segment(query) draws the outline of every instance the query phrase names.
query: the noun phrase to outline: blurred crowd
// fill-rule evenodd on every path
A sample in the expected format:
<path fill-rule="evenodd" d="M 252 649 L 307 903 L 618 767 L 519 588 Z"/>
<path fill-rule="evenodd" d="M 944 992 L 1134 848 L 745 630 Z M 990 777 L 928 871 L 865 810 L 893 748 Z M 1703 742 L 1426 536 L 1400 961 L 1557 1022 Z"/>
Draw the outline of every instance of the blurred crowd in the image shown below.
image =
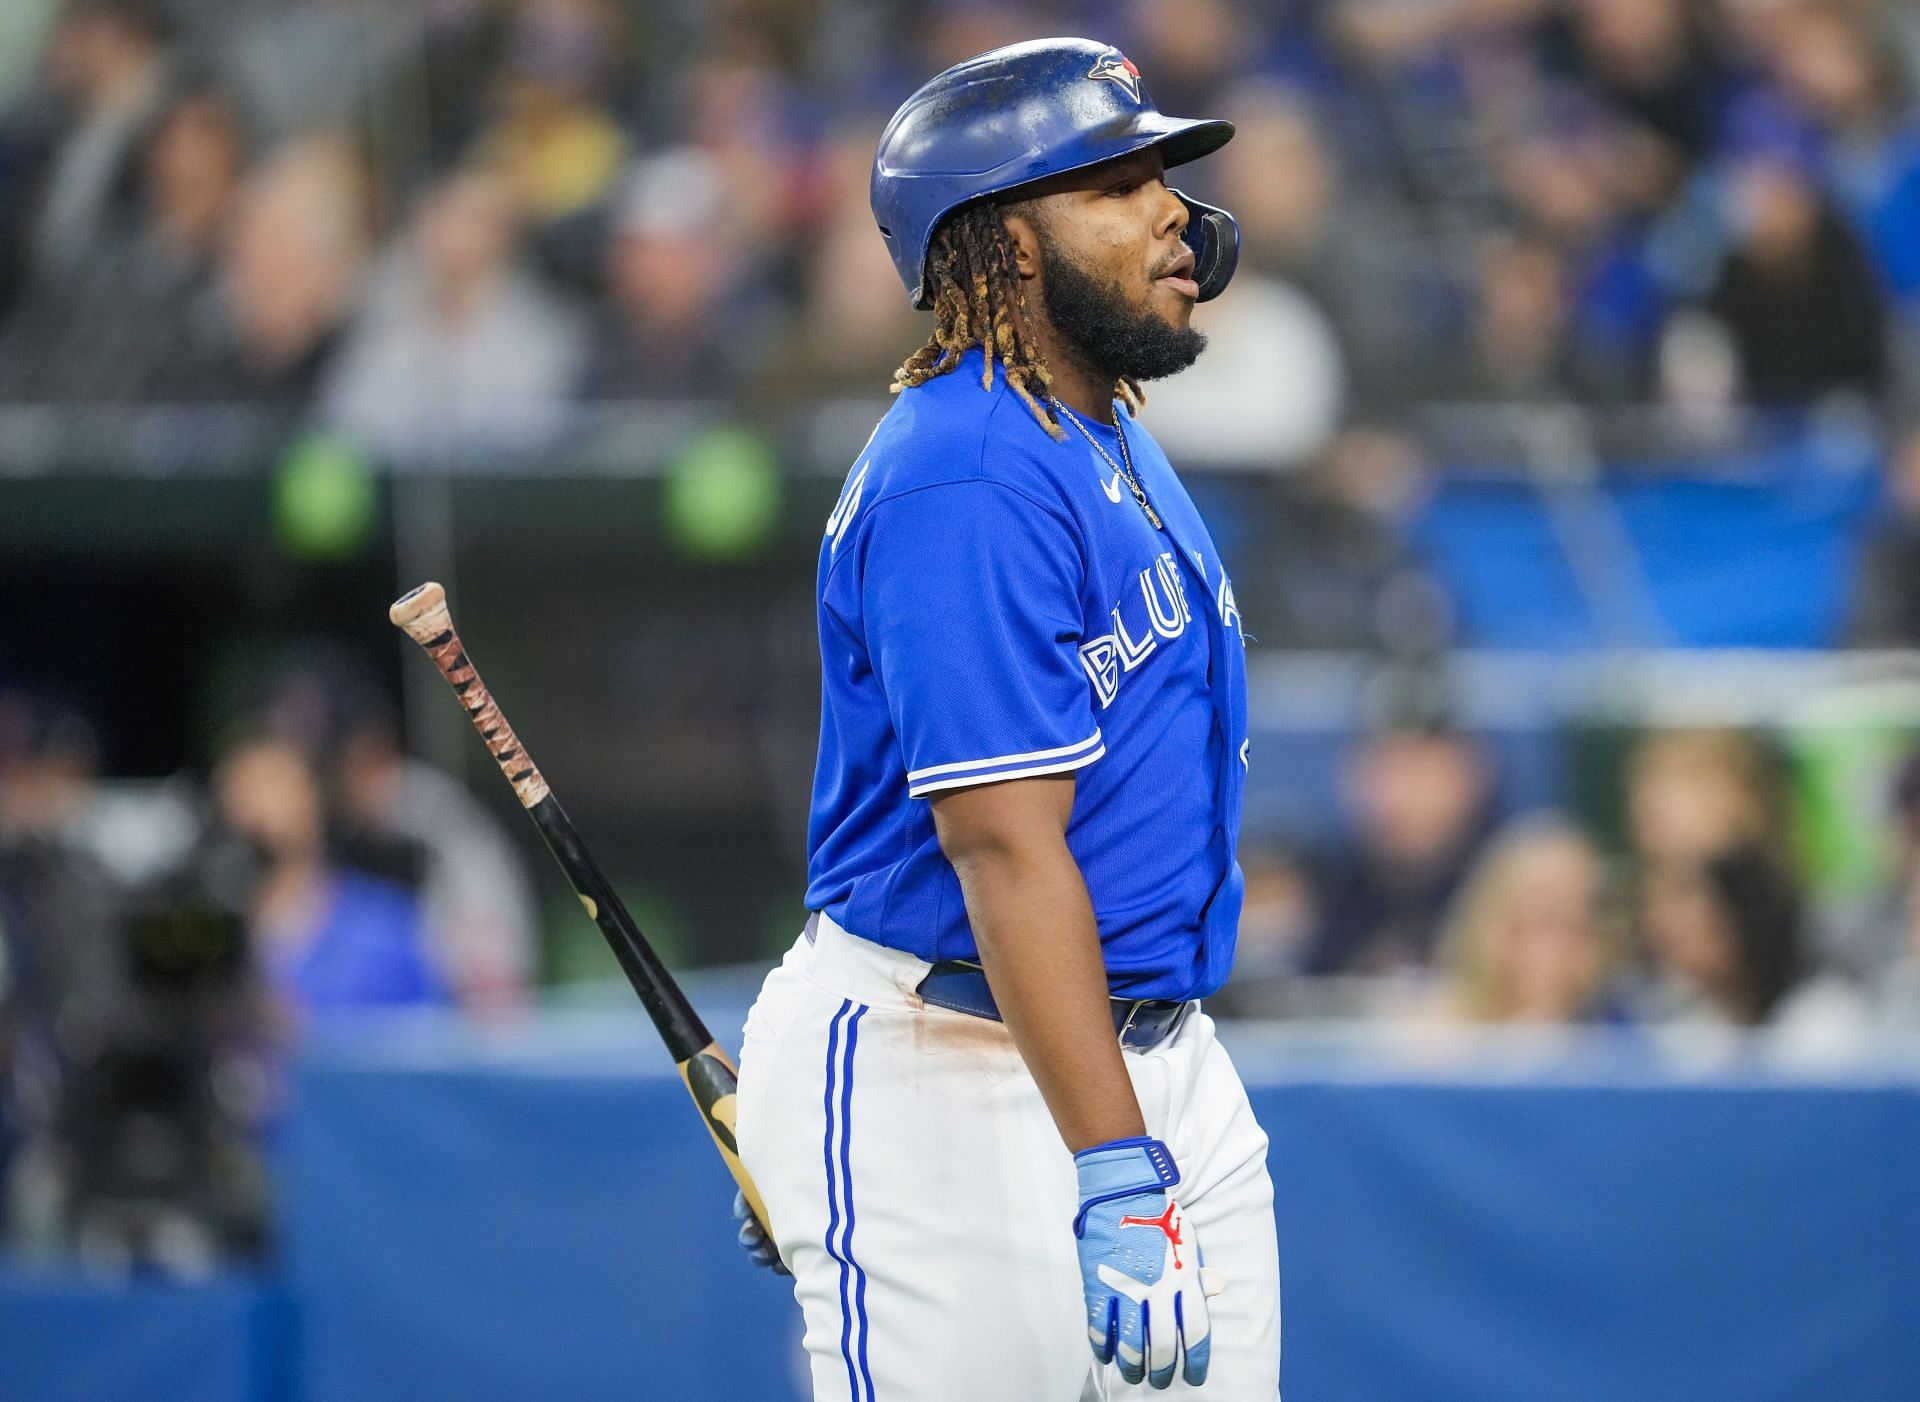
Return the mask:
<path fill-rule="evenodd" d="M 1482 741 L 1435 718 L 1407 715 L 1355 739 L 1343 762 L 1342 783 L 1349 839 L 1325 851 L 1256 843 L 1243 856 L 1249 889 L 1235 977 L 1213 1006 L 1231 1015 L 1382 1019 L 1416 1035 L 1450 1027 L 1577 1028 L 1687 1035 L 1704 1055 L 1732 1053 L 1754 1031 L 1779 1055 L 1810 1062 L 1846 1062 L 1881 1035 L 1920 1032 L 1920 750 L 1892 768 L 1875 805 L 1881 816 L 1854 838 L 1879 860 L 1868 888 L 1845 893 L 1812 880 L 1807 804 L 1794 802 L 1790 766 L 1777 737 L 1746 729 L 1659 729 L 1643 732 L 1607 774 L 1595 807 L 1618 807 L 1617 825 L 1562 811 L 1500 813 L 1498 771 Z"/>
<path fill-rule="evenodd" d="M 1920 291 L 1920 18 L 1892 0 L 1044 0 L 1013 7 L 993 0 L 745 0 L 709 5 L 593 0 L 12 0 L 0 79 L 0 401 L 260 404 L 349 433 L 389 459 L 528 450 L 565 439 L 582 403 L 693 397 L 753 405 L 821 394 L 876 396 L 922 329 L 893 278 L 867 208 L 867 172 L 880 123 L 914 83 L 949 62 L 1004 41 L 1060 31 L 1097 34 L 1124 46 L 1165 110 L 1230 116 L 1241 134 L 1219 157 L 1178 177 L 1238 212 L 1247 243 L 1236 295 L 1202 311 L 1215 348 L 1200 369 L 1157 390 L 1152 422 L 1180 458 L 1274 469 L 1316 462 L 1345 426 L 1394 423 L 1411 405 L 1438 402 L 1644 404 L 1708 427 L 1741 405 L 1793 413 L 1843 404 L 1892 418 L 1911 413 Z"/>

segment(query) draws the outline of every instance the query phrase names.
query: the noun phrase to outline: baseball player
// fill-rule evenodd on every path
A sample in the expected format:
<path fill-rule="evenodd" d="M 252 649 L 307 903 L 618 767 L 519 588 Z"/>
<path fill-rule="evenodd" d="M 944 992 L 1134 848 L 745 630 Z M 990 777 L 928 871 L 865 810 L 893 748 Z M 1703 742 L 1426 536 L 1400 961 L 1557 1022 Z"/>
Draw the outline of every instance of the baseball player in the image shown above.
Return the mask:
<path fill-rule="evenodd" d="M 775 1241 L 744 1228 L 743 1245 L 794 1275 L 817 1398 L 873 1402 L 1046 1402 L 1198 1388 L 1233 1401 L 1277 1396 L 1280 1305 L 1266 1138 L 1199 1002 L 1227 977 L 1243 891 L 1235 854 L 1247 757 L 1244 646 L 1232 585 L 1205 526 L 1163 453 L 1137 419 L 1141 382 L 1185 368 L 1205 345 L 1189 316 L 1231 277 L 1239 235 L 1230 217 L 1169 188 L 1164 173 L 1227 142 L 1229 123 L 1163 117 L 1121 52 L 1083 39 L 1052 39 L 1003 48 L 949 68 L 906 101 L 880 138 L 871 203 L 904 284 L 935 329 L 896 375 L 896 400 L 852 468 L 820 547 L 817 593 L 824 710 L 811 816 L 807 929 L 762 989 L 746 1026 L 738 1099 L 739 1152 L 763 1192 Z"/>

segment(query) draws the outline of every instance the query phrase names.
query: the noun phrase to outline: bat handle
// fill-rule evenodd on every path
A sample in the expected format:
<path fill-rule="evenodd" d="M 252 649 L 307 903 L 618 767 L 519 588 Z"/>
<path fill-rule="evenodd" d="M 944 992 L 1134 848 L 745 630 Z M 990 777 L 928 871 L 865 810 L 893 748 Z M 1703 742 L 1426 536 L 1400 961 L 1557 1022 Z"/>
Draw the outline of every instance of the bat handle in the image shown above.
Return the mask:
<path fill-rule="evenodd" d="M 423 648 L 458 695 L 465 710 L 525 809 L 531 809 L 550 794 L 546 782 L 512 730 L 468 658 L 451 618 L 444 589 L 439 583 L 428 581 L 402 595 L 389 609 L 390 620 Z"/>
<path fill-rule="evenodd" d="M 770 1218 L 758 1188 L 739 1158 L 736 1115 L 737 1111 L 738 1071 L 718 1043 L 711 1043 L 678 1068 L 727 1167 L 745 1197 L 750 1211 L 771 1240 Z"/>

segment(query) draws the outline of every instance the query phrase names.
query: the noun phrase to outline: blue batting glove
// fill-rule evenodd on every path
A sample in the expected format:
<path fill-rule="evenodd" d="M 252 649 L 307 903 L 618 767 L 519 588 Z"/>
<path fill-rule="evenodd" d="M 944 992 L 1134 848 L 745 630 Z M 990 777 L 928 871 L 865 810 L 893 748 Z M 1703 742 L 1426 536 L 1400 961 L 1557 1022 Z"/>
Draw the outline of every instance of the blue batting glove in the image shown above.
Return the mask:
<path fill-rule="evenodd" d="M 767 1268 L 781 1276 L 790 1276 L 790 1272 L 782 1261 L 775 1246 L 749 1208 L 743 1193 L 737 1190 L 733 1205 L 733 1216 L 740 1224 L 737 1242 L 755 1264 Z"/>
<path fill-rule="evenodd" d="M 1100 1362 L 1117 1362 L 1123 1380 L 1134 1384 L 1146 1378 L 1156 1390 L 1169 1387 L 1182 1360 L 1187 1384 L 1198 1387 L 1206 1381 L 1210 1354 L 1210 1314 L 1201 1273 L 1202 1255 L 1192 1227 L 1169 1191 L 1180 1181 L 1171 1154 L 1160 1140 L 1143 1136 L 1109 1142 L 1076 1153 L 1080 1204 L 1075 1223 L 1092 1350 Z"/>

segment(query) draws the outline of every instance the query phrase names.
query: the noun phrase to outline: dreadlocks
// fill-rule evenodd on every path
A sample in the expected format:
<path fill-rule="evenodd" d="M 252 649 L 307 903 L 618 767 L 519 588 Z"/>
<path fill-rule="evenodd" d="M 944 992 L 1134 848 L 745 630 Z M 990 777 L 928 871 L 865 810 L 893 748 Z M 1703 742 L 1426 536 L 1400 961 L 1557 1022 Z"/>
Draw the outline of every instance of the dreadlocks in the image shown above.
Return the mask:
<path fill-rule="evenodd" d="M 1052 375 L 1028 325 L 1025 296 L 1016 267 L 1014 242 L 1002 219 L 1007 207 L 988 201 L 961 208 L 939 226 L 932 241 L 927 273 L 932 289 L 935 326 L 927 342 L 912 354 L 895 373 L 891 393 L 919 386 L 956 368 L 965 352 L 977 345 L 984 349 L 982 387 L 991 389 L 996 361 L 1001 365 L 1008 382 L 1054 439 L 1066 437 L 1050 392 Z M 1114 391 L 1131 413 L 1137 413 L 1145 397 L 1134 380 L 1121 378 Z"/>

